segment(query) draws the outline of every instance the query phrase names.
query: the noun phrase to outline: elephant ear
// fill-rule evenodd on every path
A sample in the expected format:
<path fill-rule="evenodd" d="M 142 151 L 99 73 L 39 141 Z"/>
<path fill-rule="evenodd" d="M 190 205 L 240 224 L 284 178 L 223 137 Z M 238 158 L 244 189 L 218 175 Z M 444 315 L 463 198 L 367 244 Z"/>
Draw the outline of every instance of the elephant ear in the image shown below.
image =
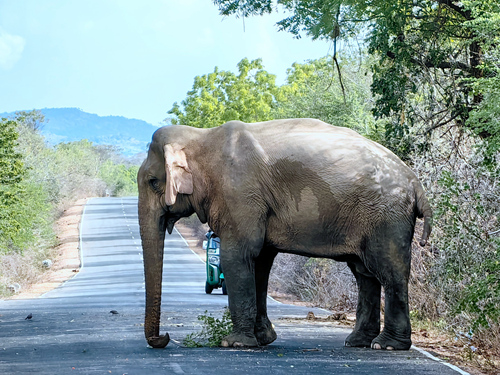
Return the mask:
<path fill-rule="evenodd" d="M 165 201 L 166 205 L 170 206 L 174 204 L 178 193 L 185 194 L 193 194 L 193 178 L 187 162 L 185 153 L 181 148 L 176 145 L 167 144 L 164 147 L 166 178 Z"/>

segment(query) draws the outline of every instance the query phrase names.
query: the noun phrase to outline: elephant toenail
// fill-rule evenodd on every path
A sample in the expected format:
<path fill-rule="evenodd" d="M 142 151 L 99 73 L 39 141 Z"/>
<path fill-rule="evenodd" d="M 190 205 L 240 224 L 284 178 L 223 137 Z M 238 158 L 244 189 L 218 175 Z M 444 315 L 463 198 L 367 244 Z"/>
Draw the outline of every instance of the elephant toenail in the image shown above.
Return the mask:
<path fill-rule="evenodd" d="M 372 345 L 372 349 L 378 350 L 382 349 L 381 345 L 379 343 L 375 343 Z"/>
<path fill-rule="evenodd" d="M 387 348 L 385 349 L 389 350 L 393 350 L 395 349 L 391 346 L 387 346 Z"/>
<path fill-rule="evenodd" d="M 221 346 L 224 347 L 229 347 L 229 343 L 225 340 L 221 342 Z"/>

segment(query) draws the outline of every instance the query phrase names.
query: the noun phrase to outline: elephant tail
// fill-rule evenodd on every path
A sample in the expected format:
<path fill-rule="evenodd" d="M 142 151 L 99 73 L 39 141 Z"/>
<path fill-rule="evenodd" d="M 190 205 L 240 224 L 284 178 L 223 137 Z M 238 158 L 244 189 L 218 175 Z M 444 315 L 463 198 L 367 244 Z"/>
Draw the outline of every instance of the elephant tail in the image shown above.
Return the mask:
<path fill-rule="evenodd" d="M 433 215 L 432 210 L 428 201 L 425 195 L 425 193 L 420 183 L 416 181 L 415 186 L 416 200 L 416 204 L 417 218 L 424 218 L 424 227 L 422 236 L 419 242 L 420 246 L 425 246 L 431 233 L 432 227 Z"/>

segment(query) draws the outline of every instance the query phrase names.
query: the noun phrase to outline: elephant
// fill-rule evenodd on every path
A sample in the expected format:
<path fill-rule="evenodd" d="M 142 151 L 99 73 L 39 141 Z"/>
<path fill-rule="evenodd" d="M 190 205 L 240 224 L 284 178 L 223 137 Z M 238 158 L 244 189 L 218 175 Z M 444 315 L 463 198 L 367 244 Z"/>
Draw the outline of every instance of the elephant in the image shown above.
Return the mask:
<path fill-rule="evenodd" d="M 411 244 L 417 217 L 424 220 L 420 245 L 425 246 L 431 232 L 432 211 L 421 184 L 412 170 L 388 149 L 348 128 L 333 126 L 316 119 L 288 119 L 254 123 L 234 121 L 209 129 L 178 125 L 163 126 L 153 134 L 147 156 L 138 172 L 138 212 L 143 251 L 146 292 L 144 330 L 148 345 L 161 349 L 169 343 L 169 335 L 159 333 L 163 258 L 165 231 L 171 234 L 177 220 L 194 214 L 219 235 L 221 247 L 221 260 L 225 275 L 233 332 L 222 340 L 222 347 L 254 347 L 270 344 L 278 337 L 267 314 L 267 292 L 269 275 L 275 256 L 280 252 L 332 259 L 346 263 L 354 274 L 359 291 L 355 327 L 345 341 L 345 346 L 407 351 L 411 345 L 411 330 L 408 301 L 408 286 L 411 258 Z M 384 327 L 381 332 L 381 286 L 385 293 Z"/>

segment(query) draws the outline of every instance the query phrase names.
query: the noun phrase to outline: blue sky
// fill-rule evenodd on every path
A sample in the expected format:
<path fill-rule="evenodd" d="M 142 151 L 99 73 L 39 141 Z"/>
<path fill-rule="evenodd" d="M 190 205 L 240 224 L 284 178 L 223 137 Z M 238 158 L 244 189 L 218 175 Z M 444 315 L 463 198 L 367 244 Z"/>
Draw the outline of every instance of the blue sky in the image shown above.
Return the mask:
<path fill-rule="evenodd" d="M 331 45 L 322 41 L 313 41 L 306 37 L 296 41 L 291 34 L 277 31 L 275 22 L 284 16 L 279 14 L 242 20 L 232 17 L 223 19 L 211 0 L 0 0 L 0 112 L 59 107 L 76 107 L 88 112 L 100 115 L 117 115 L 144 120 L 159 126 L 174 102 L 183 100 L 191 88 L 194 76 L 212 72 L 216 65 L 219 69 L 236 71 L 236 63 L 245 57 L 251 59 L 262 58 L 266 70 L 278 76 L 278 83 L 284 82 L 286 71 L 294 62 L 302 62 L 327 55 Z"/>

